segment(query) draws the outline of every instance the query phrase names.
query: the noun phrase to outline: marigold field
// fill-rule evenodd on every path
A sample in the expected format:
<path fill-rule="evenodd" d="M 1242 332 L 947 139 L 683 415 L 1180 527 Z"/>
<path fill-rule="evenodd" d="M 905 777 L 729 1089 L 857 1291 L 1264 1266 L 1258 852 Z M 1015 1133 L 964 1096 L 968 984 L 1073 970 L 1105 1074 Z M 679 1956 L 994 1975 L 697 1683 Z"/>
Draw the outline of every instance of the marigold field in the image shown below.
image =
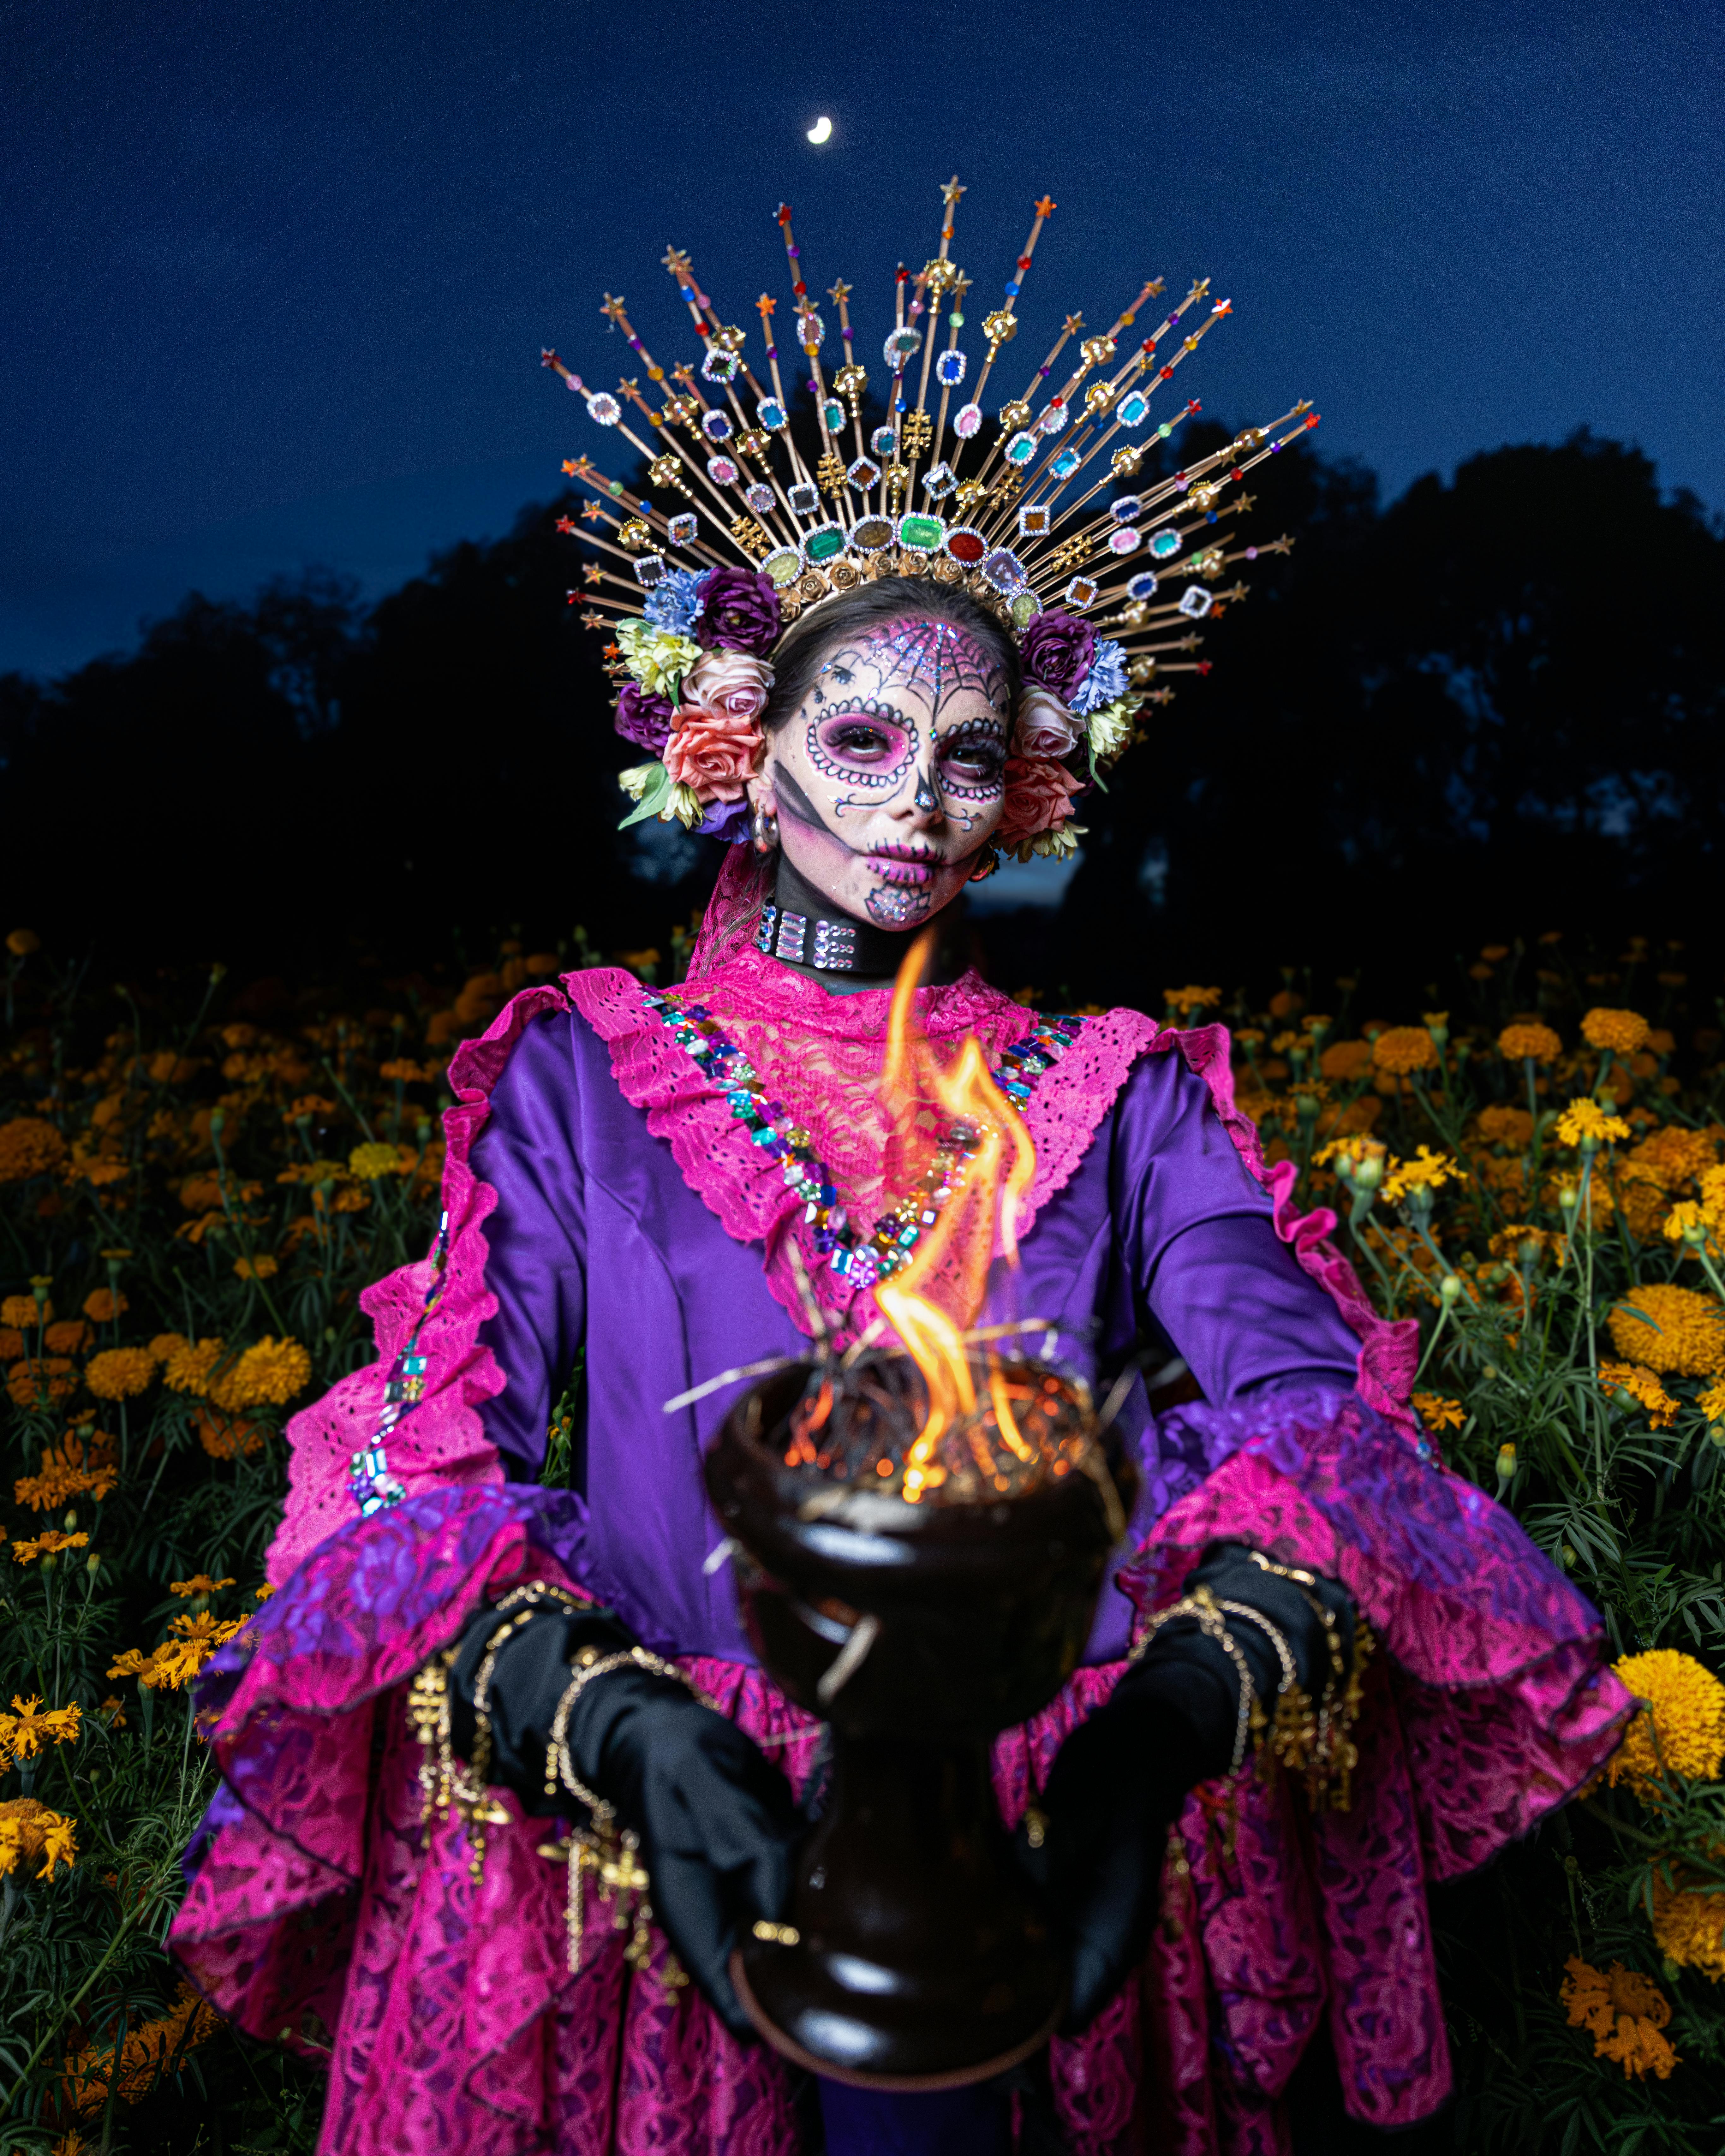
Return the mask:
<path fill-rule="evenodd" d="M 336 991 L 235 994 L 220 969 L 103 989 L 28 929 L 7 938 L 0 1089 L 0 1319 L 4 1540 L 0 1542 L 0 2152 L 310 2150 L 321 2100 L 316 2075 L 237 2035 L 182 1986 L 160 1947 L 180 1893 L 178 1860 L 213 1784 L 194 1715 L 193 1679 L 255 1607 L 285 1474 L 285 1424 L 296 1407 L 371 1357 L 359 1290 L 428 1247 L 436 1203 L 447 1057 L 520 985 L 595 958 L 584 940 L 536 954 L 508 942 L 483 973 L 378 982 L 372 1004 Z M 1294 1163 L 1304 1204 L 1324 1206 L 1383 1311 L 1421 1325 L 1416 1406 L 1449 1463 L 1502 1503 L 1604 1609 L 1620 1674 L 1645 1707 L 1599 1784 L 1491 1868 L 1435 1896 L 1458 2088 L 1439 2143 L 1464 2152 L 1678 2151 L 1713 2156 L 1725 2141 L 1725 1033 L 1717 1002 L 1643 943 L 1581 957 L 1554 937 L 1463 959 L 1446 1012 L 1380 1008 L 1370 987 L 1273 968 L 1262 987 L 1170 988 L 1169 1022 L 1234 1027 L 1237 1090 L 1273 1158 Z"/>

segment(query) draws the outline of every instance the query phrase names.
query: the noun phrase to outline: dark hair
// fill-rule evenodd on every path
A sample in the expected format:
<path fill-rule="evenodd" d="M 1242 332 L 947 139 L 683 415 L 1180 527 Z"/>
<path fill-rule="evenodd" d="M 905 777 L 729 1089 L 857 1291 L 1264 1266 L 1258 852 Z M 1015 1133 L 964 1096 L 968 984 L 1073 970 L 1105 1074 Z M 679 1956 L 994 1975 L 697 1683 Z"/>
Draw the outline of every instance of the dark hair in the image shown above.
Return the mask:
<path fill-rule="evenodd" d="M 945 620 L 969 632 L 999 665 L 1009 686 L 1008 715 L 1015 710 L 1022 690 L 1022 674 L 1016 642 L 1003 620 L 964 588 L 930 579 L 893 575 L 861 584 L 803 613 L 783 635 L 772 656 L 775 679 L 760 722 L 768 734 L 782 726 L 801 706 L 818 674 L 824 656 L 835 643 L 890 621 L 909 619 Z"/>

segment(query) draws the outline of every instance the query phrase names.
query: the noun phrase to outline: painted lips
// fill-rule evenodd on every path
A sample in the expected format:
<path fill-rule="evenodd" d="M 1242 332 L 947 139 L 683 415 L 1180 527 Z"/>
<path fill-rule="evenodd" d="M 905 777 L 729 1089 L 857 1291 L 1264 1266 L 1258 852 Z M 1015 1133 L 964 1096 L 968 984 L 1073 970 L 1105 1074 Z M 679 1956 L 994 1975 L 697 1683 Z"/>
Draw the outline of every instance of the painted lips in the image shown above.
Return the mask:
<path fill-rule="evenodd" d="M 942 857 L 926 850 L 906 845 L 889 844 L 872 849 L 865 858 L 866 864 L 888 884 L 902 886 L 922 886 L 932 881 L 936 869 L 944 865 Z"/>

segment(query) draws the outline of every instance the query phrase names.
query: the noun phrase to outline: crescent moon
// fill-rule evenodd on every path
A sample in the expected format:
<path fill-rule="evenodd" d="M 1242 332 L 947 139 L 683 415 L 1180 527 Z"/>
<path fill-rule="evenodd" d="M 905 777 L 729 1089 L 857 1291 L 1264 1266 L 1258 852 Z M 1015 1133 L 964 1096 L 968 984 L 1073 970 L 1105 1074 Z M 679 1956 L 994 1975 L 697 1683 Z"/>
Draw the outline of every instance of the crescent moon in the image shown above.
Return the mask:
<path fill-rule="evenodd" d="M 807 131 L 807 140 L 813 144 L 819 145 L 825 143 L 831 136 L 833 131 L 833 125 L 829 117 L 824 116 L 818 118 L 814 126 Z"/>

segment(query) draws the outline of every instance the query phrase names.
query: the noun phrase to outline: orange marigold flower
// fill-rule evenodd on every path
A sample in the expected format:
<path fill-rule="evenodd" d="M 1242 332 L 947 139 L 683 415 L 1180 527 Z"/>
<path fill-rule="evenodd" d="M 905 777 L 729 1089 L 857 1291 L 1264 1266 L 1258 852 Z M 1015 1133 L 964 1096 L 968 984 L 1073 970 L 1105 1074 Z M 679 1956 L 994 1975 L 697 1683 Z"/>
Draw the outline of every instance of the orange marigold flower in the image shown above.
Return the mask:
<path fill-rule="evenodd" d="M 95 1324 L 111 1322 L 129 1308 L 129 1300 L 122 1292 L 116 1296 L 114 1291 L 104 1287 L 95 1290 L 85 1300 L 83 1306 L 84 1314 Z"/>
<path fill-rule="evenodd" d="M 51 1879 L 60 1863 L 70 1869 L 76 1860 L 75 1821 L 33 1799 L 26 1798 L 0 1804 L 0 1873 L 11 1874 L 23 1863 L 44 1859 L 37 1878 Z"/>
<path fill-rule="evenodd" d="M 213 1459 L 228 1460 L 241 1454 L 249 1458 L 261 1450 L 269 1426 L 259 1421 L 208 1408 L 200 1408 L 193 1414 L 192 1424 L 206 1453 Z"/>
<path fill-rule="evenodd" d="M 223 1355 L 224 1344 L 222 1339 L 204 1337 L 193 1345 L 186 1342 L 169 1353 L 163 1371 L 163 1382 L 171 1390 L 200 1396 L 207 1393 L 212 1373 Z"/>
<path fill-rule="evenodd" d="M 1710 1424 L 1725 1416 L 1725 1382 L 1719 1382 L 1710 1387 L 1698 1395 L 1697 1403 L 1702 1409 Z"/>
<path fill-rule="evenodd" d="M 50 1353 L 63 1355 L 74 1355 L 84 1347 L 91 1336 L 90 1327 L 81 1318 L 59 1321 L 45 1327 L 43 1343 Z"/>
<path fill-rule="evenodd" d="M 154 1362 L 165 1365 L 177 1351 L 191 1347 L 191 1343 L 184 1335 L 176 1332 L 164 1332 L 153 1337 L 148 1344 L 147 1351 Z"/>
<path fill-rule="evenodd" d="M 147 1389 L 156 1373 L 156 1364 L 146 1349 L 135 1347 L 110 1349 L 94 1356 L 85 1367 L 85 1381 L 89 1390 L 97 1398 L 114 1401 L 137 1396 Z"/>
<path fill-rule="evenodd" d="M 40 1118 L 23 1116 L 0 1124 L 0 1183 L 22 1181 L 56 1170 L 65 1159 L 68 1149 L 65 1140 L 54 1124 Z"/>
<path fill-rule="evenodd" d="M 1596 1007 L 1586 1013 L 1581 1022 L 1582 1036 L 1593 1046 L 1624 1056 L 1630 1055 L 1643 1049 L 1651 1031 L 1649 1021 L 1635 1012 Z"/>
<path fill-rule="evenodd" d="M 1515 1150 L 1523 1149 L 1531 1142 L 1533 1126 L 1532 1115 L 1525 1109 L 1505 1105 L 1491 1105 L 1481 1111 L 1477 1119 L 1479 1135 L 1486 1143 L 1501 1144 Z"/>
<path fill-rule="evenodd" d="M 1670 1124 L 1652 1132 L 1621 1158 L 1619 1166 L 1622 1176 L 1641 1178 L 1666 1192 L 1676 1192 L 1717 1164 L 1714 1142 L 1706 1133 Z"/>
<path fill-rule="evenodd" d="M 235 1260 L 234 1270 L 236 1276 L 242 1280 L 270 1278 L 279 1270 L 278 1260 L 272 1255 L 264 1252 L 253 1258 L 240 1257 Z"/>
<path fill-rule="evenodd" d="M 1175 1009 L 1184 1012 L 1219 1007 L 1222 1000 L 1222 992 L 1219 988 L 1189 985 L 1178 988 L 1165 988 L 1163 992 L 1165 1004 Z"/>
<path fill-rule="evenodd" d="M 74 1388 L 70 1360 L 62 1357 L 50 1356 L 44 1358 L 26 1358 L 14 1364 L 7 1381 L 8 1394 L 17 1405 L 28 1410 L 67 1398 Z"/>
<path fill-rule="evenodd" d="M 1412 1403 L 1429 1430 L 1436 1433 L 1450 1428 L 1461 1429 L 1466 1418 L 1465 1410 L 1461 1401 L 1431 1393 L 1416 1392 L 1412 1394 Z"/>
<path fill-rule="evenodd" d="M 1661 2032 L 1671 2020 L 1671 2006 L 1651 1979 L 1626 1969 L 1616 1960 L 1603 1973 L 1573 1954 L 1565 1962 L 1567 1974 L 1559 1991 L 1571 2026 L 1587 2028 L 1594 2038 L 1594 2054 L 1622 2063 L 1625 2075 L 1643 2078 L 1651 2071 L 1664 2081 L 1681 2060 Z"/>
<path fill-rule="evenodd" d="M 53 1320 L 54 1309 L 51 1300 L 39 1306 L 33 1295 L 11 1295 L 0 1301 L 0 1324 L 32 1332 L 38 1325 Z"/>
<path fill-rule="evenodd" d="M 1674 1421 L 1681 1404 L 1666 1391 L 1654 1371 L 1641 1365 L 1631 1363 L 1607 1361 L 1599 1364 L 1599 1382 L 1609 1397 L 1628 1396 L 1647 1409 L 1652 1429 L 1668 1428 Z"/>
<path fill-rule="evenodd" d="M 1678 1965 L 1697 1968 L 1715 1983 L 1725 1975 L 1725 1891 L 1705 1887 L 1679 1870 L 1674 1884 L 1667 1881 L 1661 1866 L 1654 1869 L 1652 1928 L 1655 1939 L 1667 1959 Z M 1710 1853 L 1717 1859 L 1725 1851 L 1715 1844 Z"/>
<path fill-rule="evenodd" d="M 1614 1673 L 1642 1703 L 1642 1712 L 1630 1722 L 1607 1771 L 1611 1786 L 1626 1781 L 1640 1800 L 1655 1804 L 1659 1799 L 1657 1782 L 1661 1774 L 1677 1774 L 1691 1780 L 1716 1780 L 1725 1756 L 1725 1686 L 1692 1657 L 1674 1650 L 1659 1650 L 1619 1659 Z"/>
<path fill-rule="evenodd" d="M 6 940 L 6 947 L 11 954 L 20 957 L 31 955 L 40 948 L 40 938 L 34 932 L 26 928 L 18 928 L 8 932 Z"/>
<path fill-rule="evenodd" d="M 177 1580 L 171 1583 L 171 1593 L 182 1599 L 188 1599 L 198 1595 L 208 1595 L 237 1584 L 232 1576 L 217 1579 L 205 1573 L 199 1573 L 185 1580 Z"/>
<path fill-rule="evenodd" d="M 187 2051 L 206 2042 L 223 2027 L 222 2017 L 182 1982 L 170 2011 L 145 2020 L 126 2034 L 116 2053 L 112 2037 L 88 2047 L 66 2061 L 64 2087 L 70 2102 L 80 2115 L 90 2116 L 106 2105 L 116 2078 L 120 2099 L 134 2104 L 152 2092 L 169 2061 L 177 2062 Z"/>
<path fill-rule="evenodd" d="M 1725 1375 L 1725 1310 L 1714 1296 L 1666 1283 L 1648 1282 L 1634 1288 L 1609 1313 L 1607 1324 L 1615 1346 L 1625 1358 L 1660 1373 L 1697 1376 Z"/>
<path fill-rule="evenodd" d="M 14 1327 L 0 1327 L 0 1363 L 9 1363 L 16 1360 L 25 1353 L 26 1344 L 23 1334 Z"/>
<path fill-rule="evenodd" d="M 1404 1026 L 1390 1028 L 1379 1034 L 1372 1045 L 1372 1060 L 1378 1070 L 1398 1076 L 1438 1066 L 1438 1051 L 1428 1028 Z"/>
<path fill-rule="evenodd" d="M 1507 1060 L 1530 1060 L 1542 1065 L 1554 1062 L 1562 1052 L 1561 1039 L 1550 1027 L 1537 1023 L 1517 1023 L 1506 1027 L 1500 1034 L 1497 1043 L 1498 1053 Z"/>

